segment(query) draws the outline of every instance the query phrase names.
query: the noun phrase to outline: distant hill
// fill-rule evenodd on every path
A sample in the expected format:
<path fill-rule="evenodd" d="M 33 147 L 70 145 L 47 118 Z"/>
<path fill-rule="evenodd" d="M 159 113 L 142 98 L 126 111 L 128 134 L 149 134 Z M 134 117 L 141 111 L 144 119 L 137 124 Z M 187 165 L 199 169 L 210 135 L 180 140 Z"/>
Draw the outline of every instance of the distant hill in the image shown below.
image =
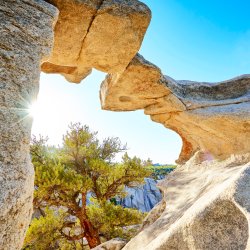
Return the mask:
<path fill-rule="evenodd" d="M 157 163 L 158 164 L 153 164 L 153 165 L 149 167 L 153 172 L 151 177 L 156 180 L 160 180 L 162 179 L 168 174 L 174 170 L 175 170 L 176 166 L 177 165 L 173 165 L 169 164 L 164 165 Z"/>
<path fill-rule="evenodd" d="M 165 167 L 169 166 L 171 167 L 176 165 L 172 164 L 165 164 L 155 163 L 151 165 L 154 167 L 163 166 L 167 166 Z"/>

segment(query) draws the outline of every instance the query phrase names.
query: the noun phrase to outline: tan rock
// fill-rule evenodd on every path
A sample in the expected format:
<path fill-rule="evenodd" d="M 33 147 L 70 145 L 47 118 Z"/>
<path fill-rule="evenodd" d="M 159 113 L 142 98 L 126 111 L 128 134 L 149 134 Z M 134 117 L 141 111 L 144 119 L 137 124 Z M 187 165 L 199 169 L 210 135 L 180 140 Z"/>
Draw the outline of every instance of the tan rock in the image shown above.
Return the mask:
<path fill-rule="evenodd" d="M 248 153 L 250 148 L 250 141 L 245 138 L 250 138 L 250 123 L 249 118 L 250 106 L 250 102 L 221 106 L 217 106 L 200 109 L 179 113 L 178 115 L 174 115 L 164 123 L 166 127 L 172 128 L 174 126 L 178 129 L 177 133 L 181 133 L 184 137 L 187 136 L 189 142 L 196 151 L 202 151 L 206 157 L 203 159 L 214 159 L 214 158 L 223 160 L 227 158 L 232 154 L 241 154 Z M 186 159 L 183 161 L 179 160 L 180 164 L 191 158 L 194 153 L 193 149 L 188 156 L 185 152 L 181 152 L 180 158 Z"/>
<path fill-rule="evenodd" d="M 97 12 L 103 0 L 49 0 L 47 1 L 57 7 L 60 11 L 59 18 L 56 24 L 55 28 L 54 45 L 52 53 L 48 61 L 41 66 L 42 71 L 46 73 L 59 73 L 63 74 L 68 81 L 78 83 L 87 76 L 91 73 L 91 67 L 81 67 L 81 69 L 78 69 L 79 66 L 78 61 L 82 49 L 82 45 L 85 38 Z"/>
<path fill-rule="evenodd" d="M 100 245 L 94 248 L 93 250 L 120 250 L 125 246 L 126 242 L 125 240 L 119 238 L 115 238 L 103 243 Z"/>
<path fill-rule="evenodd" d="M 53 64 L 49 62 L 44 62 L 41 67 L 42 71 L 45 73 L 55 73 L 62 74 L 69 82 L 80 83 L 82 79 L 88 76 L 92 71 L 92 69 L 90 68 L 82 68 L 80 72 L 77 66 L 62 66 Z"/>
<path fill-rule="evenodd" d="M 132 110 L 141 109 L 149 105 L 158 103 L 156 99 L 167 96 L 170 92 L 164 85 L 163 77 L 159 68 L 144 59 L 141 55 L 137 54 L 127 67 L 124 72 L 113 74 L 108 75 L 104 81 L 101 86 L 100 95 L 102 107 L 103 109 L 121 111 L 127 111 Z"/>
<path fill-rule="evenodd" d="M 226 81 L 213 84 L 209 83 L 186 81 L 177 81 L 167 76 L 163 77 L 160 70 L 155 66 L 151 64 L 141 57 L 138 54 L 132 61 L 123 73 L 109 75 L 102 84 L 101 91 L 101 101 L 103 109 L 118 111 L 122 111 L 144 109 L 146 115 L 150 115 L 152 120 L 161 123 L 166 127 L 172 129 L 180 135 L 183 141 L 183 147 L 177 163 L 184 163 L 193 156 L 195 152 L 201 151 L 205 157 L 205 161 L 208 157 L 222 160 L 228 158 L 232 154 L 241 154 L 248 153 L 250 148 L 250 141 L 244 138 L 250 138 L 250 75 L 245 75 Z"/>
<path fill-rule="evenodd" d="M 140 48 L 143 38 L 151 19 L 151 13 L 148 7 L 144 4 L 136 0 L 127 0 L 123 1 L 111 0 L 49 0 L 47 1 L 56 6 L 60 11 L 59 19 L 55 28 L 55 38 L 53 52 L 47 63 L 42 65 L 42 70 L 46 73 L 62 73 L 68 81 L 78 83 L 90 73 L 93 67 L 104 72 L 113 73 L 123 71 Z"/>
<path fill-rule="evenodd" d="M 159 185 L 160 189 L 164 192 L 165 211 L 150 225 L 148 225 L 122 249 L 127 250 L 152 250 L 169 249 L 192 250 L 236 249 L 243 250 L 249 249 L 249 234 L 248 229 L 250 221 L 249 213 L 250 205 L 249 189 L 250 177 L 250 155 L 232 157 L 227 160 L 222 162 L 214 161 L 207 161 L 200 164 L 196 164 L 192 161 L 183 166 L 179 167 L 173 172 L 163 181 Z M 151 215 L 155 218 L 154 209 Z M 150 221 L 151 213 L 146 220 Z"/>
<path fill-rule="evenodd" d="M 188 160 L 195 154 L 195 152 L 199 151 L 198 144 L 194 140 L 191 135 L 190 136 L 189 130 L 184 128 L 182 122 L 178 122 L 176 118 L 177 117 L 183 113 L 181 112 L 172 112 L 174 113 L 169 112 L 169 113 L 158 114 L 150 115 L 150 117 L 152 121 L 160 123 L 164 125 L 165 127 L 174 131 L 181 137 L 182 141 L 182 147 L 181 152 L 178 159 L 176 163 L 180 164 L 187 161 Z"/>
<path fill-rule="evenodd" d="M 232 154 L 241 154 L 248 153 L 250 148 L 250 141 L 244 138 L 250 138 L 250 75 L 244 75 L 229 80 L 217 83 L 209 83 L 186 81 L 176 81 L 166 76 L 166 85 L 181 101 L 186 107 L 186 111 L 172 114 L 170 119 L 164 121 L 164 125 L 169 128 L 176 127 L 175 131 L 180 134 L 182 138 L 189 138 L 187 140 L 193 149 L 189 151 L 182 151 L 178 162 L 182 163 L 191 158 L 195 151 L 202 151 L 206 159 L 208 158 L 224 159 L 228 158 Z"/>
<path fill-rule="evenodd" d="M 150 117 L 152 121 L 160 123 L 165 124 L 167 120 L 171 119 L 171 114 L 169 113 L 162 113 L 164 114 L 159 113 L 161 114 L 156 114 L 150 115 Z"/>
<path fill-rule="evenodd" d="M 49 62 L 58 66 L 76 67 L 81 51 L 83 42 L 88 32 L 90 26 L 93 21 L 96 14 L 103 0 L 46 0 L 50 3 L 57 7 L 60 11 L 58 20 L 55 27 L 54 45 L 52 53 L 50 57 Z"/>
<path fill-rule="evenodd" d="M 174 131 L 181 137 L 182 141 L 182 148 L 178 160 L 176 160 L 176 163 L 180 164 L 184 163 L 190 159 L 196 152 L 200 150 L 199 145 L 195 139 L 193 138 L 193 134 L 191 133 L 190 132 L 189 128 L 185 128 L 183 125 L 183 120 L 179 121 L 177 121 L 177 117 L 182 115 L 184 113 L 170 113 L 171 117 L 163 123 L 165 127 L 170 129 Z M 176 122 L 170 122 L 174 120 Z"/>
<path fill-rule="evenodd" d="M 148 115 L 154 115 L 168 113 L 172 113 L 181 112 L 186 110 L 186 106 L 175 96 L 173 94 L 169 94 L 169 95 L 157 99 L 157 103 L 155 104 L 150 105 L 146 107 L 145 108 L 145 114 Z"/>
<path fill-rule="evenodd" d="M 140 48 L 143 38 L 151 19 L 151 13 L 148 7 L 139 1 L 135 0 L 104 0 L 97 13 L 95 18 L 83 43 L 79 62 L 80 66 L 90 66 L 105 72 L 112 73 L 123 71 Z"/>

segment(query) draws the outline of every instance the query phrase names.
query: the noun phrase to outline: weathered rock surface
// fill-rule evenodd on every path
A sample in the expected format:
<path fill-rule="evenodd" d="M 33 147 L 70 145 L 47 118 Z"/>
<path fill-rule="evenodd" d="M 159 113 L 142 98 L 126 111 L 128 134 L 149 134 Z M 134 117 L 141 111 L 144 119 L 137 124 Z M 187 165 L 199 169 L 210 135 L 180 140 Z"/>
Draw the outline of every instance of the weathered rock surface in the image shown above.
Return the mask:
<path fill-rule="evenodd" d="M 227 81 L 216 83 L 203 83 L 187 81 L 176 81 L 167 76 L 163 76 L 159 68 L 151 64 L 138 54 L 131 62 L 124 72 L 108 75 L 102 84 L 100 94 L 103 108 L 108 110 L 121 111 L 144 109 L 146 115 L 150 115 L 152 120 L 158 122 L 175 131 L 182 137 L 183 143 L 182 151 L 179 159 L 179 163 L 184 162 L 191 158 L 195 152 L 201 151 L 201 160 L 212 159 L 225 159 L 232 154 L 243 154 L 249 152 L 250 146 L 250 141 L 244 138 L 250 138 L 250 75 L 244 75 Z"/>
<path fill-rule="evenodd" d="M 145 184 L 141 186 L 135 188 L 131 188 L 127 187 L 125 189 L 128 195 L 124 198 L 119 199 L 121 200 L 117 200 L 118 204 L 124 206 L 122 207 L 131 208 L 135 208 L 143 212 L 149 212 L 155 205 L 161 201 L 162 197 L 160 190 L 156 186 L 158 182 L 155 180 L 151 178 L 145 178 Z"/>
<path fill-rule="evenodd" d="M 139 1 L 135 0 L 96 0 L 92 1 L 88 0 L 46 0 L 60 9 L 59 19 L 55 28 L 55 42 L 52 55 L 48 61 L 42 65 L 42 70 L 47 73 L 62 73 L 69 81 L 78 83 L 90 73 L 92 68 L 95 68 L 102 71 L 112 73 L 123 71 L 140 48 L 145 33 L 151 18 L 151 13 L 148 7 Z"/>
<path fill-rule="evenodd" d="M 104 243 L 103 243 L 100 245 L 94 248 L 93 250 L 120 250 L 125 246 L 126 242 L 127 241 L 123 241 L 125 240 L 118 238 L 114 238 L 116 239 L 113 239 Z"/>
<path fill-rule="evenodd" d="M 213 161 L 206 161 L 200 164 L 194 164 L 194 159 L 170 173 L 167 177 L 159 186 L 164 193 L 164 199 L 165 207 L 157 207 L 149 214 L 144 223 L 144 229 L 123 248 L 125 250 L 131 249 L 135 250 L 170 249 L 186 250 L 204 249 L 208 250 L 221 249 L 233 249 L 242 250 L 249 249 L 250 245 L 249 237 L 250 209 L 250 199 L 249 195 L 250 185 L 250 154 L 242 156 L 232 157 L 223 162 Z"/>
<path fill-rule="evenodd" d="M 151 18 L 151 13 L 147 6 L 138 1 L 132 0 L 104 0 L 100 8 L 97 13 L 95 18 L 83 43 L 79 63 L 82 65 L 89 65 L 99 70 L 112 73 L 123 71 L 140 48 L 141 43 Z"/>
<path fill-rule="evenodd" d="M 57 11 L 54 7 L 43 1 L 39 0 L 35 1 L 25 0 L 11 0 L 5 1 L 1 0 L 0 5 L 0 73 L 0 166 L 0 250 L 13 250 L 20 249 L 32 214 L 33 186 L 34 172 L 30 161 L 29 148 L 29 144 L 31 128 L 31 119 L 28 115 L 27 109 L 30 104 L 37 94 L 40 71 L 40 61 L 44 60 L 48 56 L 53 43 L 53 36 L 52 27 L 57 15 Z"/>
<path fill-rule="evenodd" d="M 151 63 L 145 60 L 141 55 L 137 54 L 133 59 L 128 66 L 123 72 L 119 72 L 114 74 L 109 74 L 103 82 L 101 86 L 100 95 L 102 107 L 103 109 L 117 111 L 129 111 L 138 109 L 142 109 L 148 105 L 156 103 L 156 99 L 163 97 L 169 94 L 171 92 L 164 86 L 164 78 L 159 68 Z"/>
<path fill-rule="evenodd" d="M 118 111 L 124 111 L 144 109 L 146 115 L 150 115 L 151 119 L 177 132 L 183 140 L 183 146 L 178 163 L 188 163 L 178 168 L 163 182 L 159 186 L 164 194 L 163 201 L 156 206 L 148 216 L 145 221 L 141 232 L 125 246 L 125 250 L 137 250 L 176 249 L 180 250 L 209 249 L 250 249 L 249 229 L 250 189 L 250 139 L 250 75 L 244 75 L 224 82 L 212 83 L 185 81 L 178 81 L 163 75 L 159 69 L 139 55 L 137 55 L 123 72 L 108 75 L 102 84 L 100 92 L 102 107 L 109 110 Z"/>
<path fill-rule="evenodd" d="M 67 80 L 74 82 L 80 82 L 84 78 L 91 73 L 91 67 L 86 67 L 88 68 L 81 67 L 81 70 L 78 69 L 78 61 L 82 48 L 82 44 L 88 32 L 90 26 L 93 21 L 96 14 L 103 0 L 80 0 L 82 1 L 74 0 L 69 1 L 67 0 L 48 0 L 48 2 L 56 6 L 60 11 L 59 17 L 55 27 L 55 40 L 53 48 L 52 54 L 47 62 L 42 65 L 42 70 L 46 73 L 60 73 L 64 75 Z"/>
<path fill-rule="evenodd" d="M 146 115 L 150 115 L 151 119 L 177 132 L 183 140 L 183 148 L 178 162 L 182 164 L 159 185 L 164 194 L 163 201 L 154 208 L 147 218 L 140 233 L 126 245 L 124 249 L 137 250 L 176 249 L 185 250 L 230 249 L 245 250 L 250 249 L 249 227 L 250 199 L 250 139 L 250 75 L 244 75 L 227 81 L 216 83 L 209 83 L 186 81 L 177 81 L 161 73 L 160 69 L 137 54 L 151 17 L 150 10 L 142 3 L 136 0 L 29 0 L 0 0 L 0 28 L 1 32 L 0 43 L 0 118 L 1 122 L 0 145 L 0 223 L 1 227 L 0 238 L 1 249 L 20 249 L 32 210 L 33 172 L 29 157 L 29 142 L 31 121 L 27 116 L 27 106 L 37 94 L 40 62 L 43 72 L 63 74 L 70 82 L 79 82 L 90 73 L 92 68 L 110 73 L 102 84 L 100 94 L 103 109 L 118 111 L 126 111 L 144 109 Z M 48 56 L 53 42 L 52 27 L 58 12 L 50 3 L 57 7 L 60 11 L 59 19 L 55 27 L 54 46 L 51 57 Z M 117 243 L 109 245 L 100 249 L 120 249 Z"/>

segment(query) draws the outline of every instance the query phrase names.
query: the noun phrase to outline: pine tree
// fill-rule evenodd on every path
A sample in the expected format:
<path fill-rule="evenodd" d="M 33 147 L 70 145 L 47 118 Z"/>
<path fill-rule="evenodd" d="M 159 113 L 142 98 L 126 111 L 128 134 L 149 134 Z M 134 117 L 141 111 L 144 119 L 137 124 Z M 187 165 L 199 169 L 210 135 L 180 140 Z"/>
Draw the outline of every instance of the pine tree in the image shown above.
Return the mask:
<path fill-rule="evenodd" d="M 126 145 L 122 145 L 118 138 L 107 138 L 100 142 L 97 138 L 97 132 L 91 132 L 89 128 L 78 123 L 70 125 L 69 129 L 63 139 L 63 146 L 59 148 L 46 146 L 46 139 L 42 138 L 38 139 L 34 138 L 31 147 L 32 160 L 35 170 L 35 182 L 34 207 L 39 210 L 44 217 L 48 217 L 47 212 L 52 219 L 51 213 L 46 207 L 62 208 L 65 216 L 60 226 L 55 226 L 61 238 L 65 239 L 69 242 L 77 242 L 85 237 L 90 248 L 94 248 L 101 243 L 100 235 L 108 239 L 122 235 L 123 227 L 140 223 L 144 215 L 137 210 L 124 208 L 113 203 L 116 196 L 125 196 L 124 189 L 125 186 L 131 187 L 140 185 L 144 182 L 144 178 L 150 175 L 151 171 L 145 167 L 145 163 L 136 157 L 130 158 L 126 152 L 123 156 L 121 164 L 114 161 L 117 154 L 122 153 L 126 151 Z M 26 246 L 32 245 L 29 240 L 34 231 L 39 232 L 39 230 L 34 230 L 33 221 L 26 237 Z M 74 222 L 66 218 L 76 218 Z M 90 204 L 87 196 L 91 195 Z M 54 214 L 56 222 L 58 214 Z M 60 242 L 56 234 L 57 242 Z M 30 247 L 29 249 L 39 249 Z M 75 247 L 71 249 L 79 249 Z"/>

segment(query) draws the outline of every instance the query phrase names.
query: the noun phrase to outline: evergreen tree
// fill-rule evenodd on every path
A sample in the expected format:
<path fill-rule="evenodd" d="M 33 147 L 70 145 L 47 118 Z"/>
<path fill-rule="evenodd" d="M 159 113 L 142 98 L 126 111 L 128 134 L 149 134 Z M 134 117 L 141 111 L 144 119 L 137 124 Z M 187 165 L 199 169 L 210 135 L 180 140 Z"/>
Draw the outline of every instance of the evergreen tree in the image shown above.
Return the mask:
<path fill-rule="evenodd" d="M 101 243 L 100 235 L 104 236 L 107 240 L 121 235 L 123 231 L 123 227 L 140 223 L 144 215 L 137 210 L 124 208 L 114 204 L 115 197 L 125 195 L 124 190 L 125 186 L 131 187 L 140 185 L 144 182 L 144 178 L 150 175 L 151 171 L 146 167 L 143 161 L 136 157 L 131 158 L 125 153 L 122 158 L 122 163 L 113 162 L 117 154 L 126 151 L 126 145 L 122 145 L 118 138 L 107 138 L 100 142 L 97 138 L 97 133 L 89 131 L 89 127 L 77 123 L 70 125 L 69 130 L 64 137 L 62 147 L 58 148 L 46 146 L 46 139 L 42 138 L 38 139 L 34 138 L 31 147 L 32 160 L 35 170 L 35 182 L 34 207 L 40 211 L 43 216 L 39 219 L 33 220 L 25 241 L 25 246 L 29 246 L 29 249 L 41 249 L 31 247 L 35 245 L 31 243 L 33 233 L 39 241 L 39 233 L 43 231 L 37 229 L 38 223 L 41 219 L 41 227 L 46 224 L 46 218 L 48 218 L 57 230 L 51 229 L 55 233 L 51 233 L 49 238 L 52 245 L 51 237 L 59 244 L 65 244 L 66 239 L 69 245 L 74 242 L 71 249 L 79 249 L 75 243 L 84 238 L 86 239 L 90 248 L 94 248 Z M 55 212 L 53 213 L 45 207 L 56 208 L 62 208 L 64 217 Z M 88 205 L 88 195 L 92 196 Z M 58 225 L 58 215 L 62 219 Z M 50 248 L 46 247 L 43 249 L 57 249 L 59 248 Z"/>

